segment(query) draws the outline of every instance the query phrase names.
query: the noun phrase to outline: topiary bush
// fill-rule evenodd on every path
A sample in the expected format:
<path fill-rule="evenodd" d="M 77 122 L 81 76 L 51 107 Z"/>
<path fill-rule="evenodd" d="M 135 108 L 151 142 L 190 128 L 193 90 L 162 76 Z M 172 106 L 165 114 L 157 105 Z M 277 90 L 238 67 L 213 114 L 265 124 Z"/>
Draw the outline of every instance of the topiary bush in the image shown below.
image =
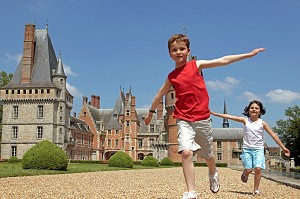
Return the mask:
<path fill-rule="evenodd" d="M 141 165 L 144 166 L 159 167 L 159 164 L 157 159 L 152 156 L 147 156 L 142 160 Z"/>
<path fill-rule="evenodd" d="M 47 140 L 44 140 L 30 148 L 24 155 L 22 161 L 22 167 L 25 169 L 31 169 L 52 170 L 66 170 L 68 165 L 68 162 L 67 157 L 63 150 L 59 147 L 53 143 Z"/>
<path fill-rule="evenodd" d="M 129 168 L 133 168 L 133 161 L 131 157 L 126 153 L 122 151 L 119 151 L 113 155 L 109 158 L 108 166 L 111 167 L 116 167 Z"/>
<path fill-rule="evenodd" d="M 174 164 L 172 160 L 170 158 L 166 157 L 162 159 L 160 163 L 160 165 L 165 166 L 173 166 Z"/>
<path fill-rule="evenodd" d="M 8 163 L 18 163 L 22 161 L 15 156 L 13 156 L 8 159 Z"/>

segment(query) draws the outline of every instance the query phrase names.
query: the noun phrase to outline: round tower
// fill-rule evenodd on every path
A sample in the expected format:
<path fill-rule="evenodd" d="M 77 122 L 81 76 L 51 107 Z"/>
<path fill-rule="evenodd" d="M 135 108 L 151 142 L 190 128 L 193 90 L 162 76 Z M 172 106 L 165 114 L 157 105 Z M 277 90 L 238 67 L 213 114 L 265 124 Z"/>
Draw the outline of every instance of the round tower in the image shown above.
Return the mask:
<path fill-rule="evenodd" d="M 168 145 L 169 143 L 168 150 L 168 157 L 174 162 L 181 162 L 181 156 L 182 155 L 178 154 L 178 148 L 177 131 L 176 118 L 174 118 L 173 113 L 175 106 L 176 99 L 175 94 L 173 87 L 171 87 L 167 94 L 165 96 L 165 107 L 167 112 L 166 116 L 165 127 L 168 133 Z"/>

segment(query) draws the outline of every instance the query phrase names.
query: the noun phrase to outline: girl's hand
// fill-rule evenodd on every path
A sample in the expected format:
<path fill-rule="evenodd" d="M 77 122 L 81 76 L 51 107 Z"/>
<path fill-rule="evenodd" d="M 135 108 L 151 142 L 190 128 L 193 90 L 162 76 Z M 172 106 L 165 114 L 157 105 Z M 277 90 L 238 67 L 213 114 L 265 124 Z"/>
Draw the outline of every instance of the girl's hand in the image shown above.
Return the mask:
<path fill-rule="evenodd" d="M 287 148 L 283 148 L 283 151 L 285 155 L 289 157 L 290 156 L 290 152 Z"/>

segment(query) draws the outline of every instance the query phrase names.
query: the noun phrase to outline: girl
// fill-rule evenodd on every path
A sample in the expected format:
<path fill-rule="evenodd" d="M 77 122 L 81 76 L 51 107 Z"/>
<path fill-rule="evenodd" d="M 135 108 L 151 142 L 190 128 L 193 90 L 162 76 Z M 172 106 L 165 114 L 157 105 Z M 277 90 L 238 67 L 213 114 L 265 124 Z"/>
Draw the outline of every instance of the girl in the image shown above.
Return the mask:
<path fill-rule="evenodd" d="M 241 176 L 241 180 L 246 183 L 249 175 L 252 172 L 253 168 L 255 173 L 254 180 L 254 186 L 253 195 L 260 195 L 259 186 L 262 174 L 262 169 L 265 169 L 264 143 L 263 131 L 265 130 L 282 149 L 286 156 L 290 156 L 290 152 L 283 144 L 277 135 L 272 130 L 268 125 L 268 124 L 261 119 L 261 115 L 264 115 L 266 112 L 261 102 L 257 100 L 253 100 L 245 108 L 243 114 L 248 117 L 240 117 L 227 114 L 223 114 L 217 113 L 211 111 L 211 114 L 222 118 L 226 118 L 234 121 L 243 123 L 244 125 L 243 147 L 241 157 L 244 166 L 244 170 Z"/>

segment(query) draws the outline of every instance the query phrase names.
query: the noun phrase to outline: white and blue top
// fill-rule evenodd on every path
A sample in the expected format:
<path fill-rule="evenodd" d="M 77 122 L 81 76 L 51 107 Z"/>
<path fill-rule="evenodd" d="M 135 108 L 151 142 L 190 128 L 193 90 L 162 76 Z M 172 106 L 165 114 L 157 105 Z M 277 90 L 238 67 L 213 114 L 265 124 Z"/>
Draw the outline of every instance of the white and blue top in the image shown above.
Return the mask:
<path fill-rule="evenodd" d="M 258 120 L 254 122 L 250 120 L 250 118 L 249 117 L 245 125 L 244 126 L 243 146 L 243 148 L 254 149 L 264 149 L 264 138 L 263 134 L 264 128 L 262 123 L 262 119 L 258 119 Z"/>

